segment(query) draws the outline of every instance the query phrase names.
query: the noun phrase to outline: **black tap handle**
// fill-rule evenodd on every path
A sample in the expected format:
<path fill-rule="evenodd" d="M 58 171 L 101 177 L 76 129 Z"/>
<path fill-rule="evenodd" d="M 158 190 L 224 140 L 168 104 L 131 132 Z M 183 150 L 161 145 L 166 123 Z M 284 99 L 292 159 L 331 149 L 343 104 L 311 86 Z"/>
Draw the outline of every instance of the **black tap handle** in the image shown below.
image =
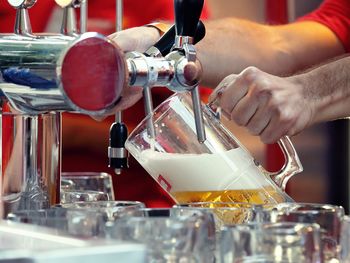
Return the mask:
<path fill-rule="evenodd" d="M 204 0 L 174 0 L 175 14 L 176 36 L 187 36 L 194 37 L 199 19 L 203 8 Z"/>
<path fill-rule="evenodd" d="M 170 51 L 174 44 L 174 42 L 176 34 L 175 25 L 173 25 L 158 41 L 154 46 L 154 47 L 158 49 L 162 56 L 166 56 Z M 205 32 L 205 27 L 202 21 L 198 20 L 200 21 L 197 24 L 197 26 L 194 38 L 194 44 L 198 43 L 200 41 L 204 38 L 206 31 Z"/>

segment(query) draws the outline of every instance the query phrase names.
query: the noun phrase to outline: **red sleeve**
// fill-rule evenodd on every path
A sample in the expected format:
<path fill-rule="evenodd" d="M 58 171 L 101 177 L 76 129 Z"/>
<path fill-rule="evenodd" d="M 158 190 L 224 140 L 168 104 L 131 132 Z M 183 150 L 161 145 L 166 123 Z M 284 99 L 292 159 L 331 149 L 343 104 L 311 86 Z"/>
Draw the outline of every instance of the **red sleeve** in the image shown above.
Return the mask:
<path fill-rule="evenodd" d="M 325 0 L 318 9 L 311 13 L 299 19 L 298 21 L 313 21 L 318 22 L 326 26 L 334 32 L 342 43 L 346 51 L 346 52 L 350 52 L 350 0 Z"/>

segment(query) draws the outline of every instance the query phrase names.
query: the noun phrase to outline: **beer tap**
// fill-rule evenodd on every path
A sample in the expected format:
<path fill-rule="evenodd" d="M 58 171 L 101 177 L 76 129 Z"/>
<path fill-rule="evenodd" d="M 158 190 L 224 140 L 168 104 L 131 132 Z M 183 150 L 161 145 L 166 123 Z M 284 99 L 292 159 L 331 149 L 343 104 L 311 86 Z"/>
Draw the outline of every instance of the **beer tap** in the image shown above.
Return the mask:
<path fill-rule="evenodd" d="M 186 0 L 175 0 L 175 19 L 176 35 L 174 47 L 173 49 L 184 53 L 189 63 L 195 63 L 197 56 L 196 51 L 194 47 L 193 38 L 195 34 L 197 26 L 202 10 L 204 1 L 192 0 L 184 1 Z M 187 81 L 185 89 L 190 91 L 191 93 L 196 125 L 197 137 L 199 142 L 204 142 L 206 139 L 205 131 L 203 123 L 203 117 L 201 109 L 201 101 L 199 91 L 198 82 L 192 82 L 192 80 Z M 169 53 L 170 57 L 176 57 L 176 54 Z M 193 65 L 191 70 L 197 70 Z"/>
<path fill-rule="evenodd" d="M 122 50 L 106 37 L 92 32 L 79 35 L 45 34 L 32 34 L 27 10 L 35 1 L 7 0 L 11 5 L 17 9 L 17 16 L 16 20 L 15 33 L 0 34 L 0 98 L 1 102 L 0 123 L 0 176 L 4 181 L 0 194 L 5 207 L 5 214 L 21 209 L 45 208 L 59 202 L 61 155 L 61 111 L 71 111 L 91 115 L 103 115 L 110 114 L 120 98 L 122 90 L 126 88 L 127 75 L 126 70 L 126 62 Z M 57 0 L 64 4 L 71 5 L 72 1 Z M 77 28 L 73 23 L 71 28 Z M 21 20 L 17 17 L 26 18 Z"/>
<path fill-rule="evenodd" d="M 143 54 L 136 52 L 130 52 L 126 54 L 129 77 L 129 86 L 135 86 L 144 87 L 144 99 L 146 107 L 146 113 L 149 114 L 153 111 L 152 104 L 150 97 L 149 87 L 164 86 L 175 92 L 183 92 L 190 91 L 192 95 L 196 122 L 197 137 L 200 142 L 204 142 L 206 138 L 203 123 L 203 119 L 200 106 L 200 99 L 198 85 L 201 75 L 201 67 L 196 58 L 196 51 L 194 47 L 194 37 L 198 27 L 203 25 L 199 23 L 199 19 L 203 5 L 203 0 L 175 0 L 175 40 L 170 53 L 164 57 L 159 54 L 165 54 L 169 48 L 169 37 L 173 34 L 171 30 L 163 36 L 157 44 L 149 49 Z M 150 119 L 149 128 L 149 134 L 152 138 L 152 125 Z M 199 38 L 205 35 L 205 30 L 200 30 Z"/>
<path fill-rule="evenodd" d="M 55 0 L 55 1 L 59 6 L 63 8 L 63 18 L 61 28 L 61 32 L 63 35 L 72 36 L 77 36 L 81 33 L 85 33 L 86 32 L 87 22 L 87 0 Z M 80 27 L 78 31 L 76 16 L 76 8 L 80 8 Z"/>
<path fill-rule="evenodd" d="M 155 44 L 151 47 L 146 50 L 144 54 L 147 56 L 154 57 L 158 57 L 165 56 L 170 53 L 170 52 L 173 47 L 175 42 L 176 32 L 175 25 L 172 25 Z M 194 37 L 194 44 L 198 43 L 200 41 L 204 38 L 206 32 L 205 31 L 205 27 L 202 21 L 199 20 Z"/>
<path fill-rule="evenodd" d="M 176 27 L 174 24 L 158 41 L 155 45 L 149 48 L 145 53 L 135 52 L 130 52 L 126 54 L 127 74 L 129 76 L 127 81 L 129 86 L 136 86 L 143 87 L 143 95 L 146 114 L 149 115 L 153 113 L 153 108 L 151 92 L 151 88 L 155 86 L 164 86 L 174 91 L 182 92 L 188 90 L 199 89 L 195 87 L 198 83 L 200 77 L 201 69 L 199 63 L 196 63 L 196 57 L 192 56 L 190 62 L 186 57 L 182 46 L 177 46 L 171 54 L 168 54 L 174 46 L 176 34 Z M 127 153 L 124 144 L 127 137 L 127 132 L 126 127 L 121 125 L 121 122 L 117 121 L 111 125 L 110 134 L 110 140 L 108 152 L 109 160 L 109 166 L 118 169 L 127 167 Z M 196 9 L 195 18 L 188 15 L 180 17 L 177 22 L 179 28 L 178 31 L 183 32 L 182 28 L 185 23 L 195 23 L 190 28 L 195 30 L 189 31 L 186 26 L 184 33 L 188 33 L 194 44 L 201 40 L 205 34 L 205 28 L 203 24 L 199 19 L 203 4 L 203 0 L 199 1 L 175 1 L 175 5 L 180 6 L 175 10 L 178 12 L 183 12 L 183 8 Z M 199 128 L 198 138 L 201 142 L 205 140 L 205 135 L 201 125 L 202 122 L 201 113 L 195 118 L 199 118 L 198 124 Z M 151 118 L 148 127 L 148 133 L 151 138 L 155 135 L 155 132 Z M 199 99 L 199 96 L 194 96 L 194 99 Z"/>
<path fill-rule="evenodd" d="M 16 34 L 23 35 L 28 35 L 32 36 L 32 30 L 30 21 L 28 13 L 28 9 L 32 7 L 36 2 L 36 0 L 8 0 L 9 4 L 13 7 L 16 8 L 16 14 L 15 27 L 14 31 Z"/>
<path fill-rule="evenodd" d="M 125 142 L 127 138 L 128 134 L 127 126 L 125 124 L 122 120 L 122 111 L 118 111 L 115 115 L 115 122 L 113 122 L 110 128 L 109 135 L 109 140 L 108 155 L 109 163 L 108 167 L 114 168 L 115 174 L 119 175 L 123 169 L 128 167 L 128 153 L 125 147 Z M 123 0 L 116 0 L 116 32 L 122 31 L 123 21 Z"/>

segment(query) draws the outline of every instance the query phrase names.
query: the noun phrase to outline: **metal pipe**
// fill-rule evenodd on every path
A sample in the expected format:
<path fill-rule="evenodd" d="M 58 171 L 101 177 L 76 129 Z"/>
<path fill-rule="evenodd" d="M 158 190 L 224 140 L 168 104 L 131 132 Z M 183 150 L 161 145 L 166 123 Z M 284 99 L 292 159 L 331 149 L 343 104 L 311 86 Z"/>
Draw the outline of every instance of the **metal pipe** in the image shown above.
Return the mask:
<path fill-rule="evenodd" d="M 80 11 L 80 33 L 82 34 L 86 32 L 87 32 L 87 28 L 88 14 L 88 0 L 81 0 Z"/>

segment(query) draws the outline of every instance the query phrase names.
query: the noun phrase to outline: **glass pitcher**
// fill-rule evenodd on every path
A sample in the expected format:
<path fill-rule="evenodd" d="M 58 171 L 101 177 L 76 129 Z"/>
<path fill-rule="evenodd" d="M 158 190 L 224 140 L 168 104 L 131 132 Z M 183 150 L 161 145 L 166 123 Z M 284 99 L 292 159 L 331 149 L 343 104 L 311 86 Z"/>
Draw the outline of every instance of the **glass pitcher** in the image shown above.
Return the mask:
<path fill-rule="evenodd" d="M 257 204 L 267 204 L 293 201 L 284 191 L 288 179 L 295 174 L 302 171 L 302 166 L 293 146 L 287 137 L 280 139 L 279 144 L 285 156 L 285 165 L 278 173 L 270 173 L 257 163 L 246 149 L 235 137 L 231 132 L 222 125 L 219 118 L 210 106 L 202 104 L 205 129 L 207 140 L 200 144 L 197 139 L 195 121 L 190 93 L 177 93 L 170 97 L 154 110 L 153 114 L 146 117 L 134 130 L 126 141 L 125 146 L 134 157 L 157 182 L 169 193 L 176 203 L 207 202 L 247 202 Z"/>

